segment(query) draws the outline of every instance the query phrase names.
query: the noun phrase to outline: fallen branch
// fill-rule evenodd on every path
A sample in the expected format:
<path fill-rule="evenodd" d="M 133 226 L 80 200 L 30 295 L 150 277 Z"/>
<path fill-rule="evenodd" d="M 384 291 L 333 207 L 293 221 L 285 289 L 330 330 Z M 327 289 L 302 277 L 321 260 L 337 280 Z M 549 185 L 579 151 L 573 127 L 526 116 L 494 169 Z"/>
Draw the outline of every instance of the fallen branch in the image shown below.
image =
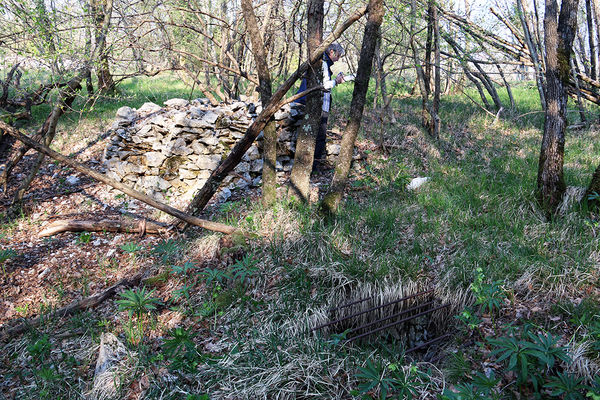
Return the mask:
<path fill-rule="evenodd" d="M 156 234 L 166 232 L 168 229 L 157 224 L 145 221 L 136 222 L 132 221 L 111 220 L 105 219 L 100 221 L 84 220 L 59 220 L 51 223 L 42 231 L 37 235 L 40 237 L 49 237 L 64 232 L 118 232 L 123 233 Z"/>
<path fill-rule="evenodd" d="M 75 312 L 89 309 L 95 307 L 114 295 L 119 288 L 124 287 L 130 287 L 137 286 L 140 282 L 143 276 L 144 270 L 129 278 L 123 278 L 115 284 L 104 291 L 72 303 L 53 312 L 30 319 L 24 321 L 12 327 L 5 328 L 0 335 L 0 340 L 4 341 L 24 332 L 30 327 L 34 327 L 49 319 L 59 318 L 74 314 Z"/>
<path fill-rule="evenodd" d="M 213 231 L 229 234 L 237 230 L 237 228 L 228 225 L 201 219 L 183 212 L 156 200 L 151 197 L 137 191 L 85 166 L 78 162 L 50 149 L 42 144 L 38 143 L 7 124 L 0 121 L 0 130 L 5 132 L 37 151 L 65 164 L 82 173 L 108 185 L 126 194 L 189 224 L 197 226 Z"/>

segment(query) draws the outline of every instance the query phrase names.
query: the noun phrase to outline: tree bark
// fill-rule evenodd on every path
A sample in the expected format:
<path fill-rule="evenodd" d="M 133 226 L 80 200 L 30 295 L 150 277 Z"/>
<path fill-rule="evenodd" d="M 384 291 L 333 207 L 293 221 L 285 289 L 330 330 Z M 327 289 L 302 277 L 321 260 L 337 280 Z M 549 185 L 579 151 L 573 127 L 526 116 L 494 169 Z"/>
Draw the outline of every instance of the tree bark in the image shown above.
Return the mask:
<path fill-rule="evenodd" d="M 257 20 L 252 7 L 252 0 L 242 0 L 241 5 L 252 46 L 252 51 L 257 69 L 259 81 L 259 91 L 263 108 L 267 106 L 270 100 L 272 93 L 272 85 L 271 76 L 267 61 L 267 49 L 265 45 L 264 38 L 259 29 Z M 262 183 L 262 200 L 265 207 L 270 206 L 276 199 L 276 156 L 277 136 L 275 122 L 272 118 L 265 127 L 263 131 L 263 160 Z"/>
<path fill-rule="evenodd" d="M 303 202 L 308 202 L 310 189 L 310 175 L 312 171 L 316 140 L 321 125 L 323 94 L 319 92 L 314 92 L 307 96 L 306 105 L 306 114 L 307 118 L 298 133 L 294 162 L 290 176 L 288 196 L 300 198 Z M 309 0 L 307 7 L 307 39 L 308 53 L 311 54 L 321 45 L 323 34 L 324 0 Z M 322 86 L 323 75 L 321 58 L 316 63 L 312 64 L 307 75 L 307 89 Z"/>
<path fill-rule="evenodd" d="M 540 65 L 538 54 L 532 38 L 522 2 L 522 0 L 517 0 L 518 11 L 520 19 L 522 24 L 527 46 L 529 50 L 531 60 L 534 65 L 536 81 L 541 101 L 542 109 L 546 109 L 546 95 L 544 91 L 544 84 L 542 74 L 542 69 Z"/>
<path fill-rule="evenodd" d="M 95 52 L 98 58 L 98 63 L 96 69 L 98 80 L 98 91 L 102 93 L 109 93 L 114 91 L 115 87 L 115 83 L 110 72 L 109 62 L 108 58 L 109 54 L 106 43 L 113 7 L 113 0 L 90 0 L 90 5 L 93 21 L 94 19 L 95 39 L 95 43 L 96 47 Z"/>
<path fill-rule="evenodd" d="M 128 221 L 103 219 L 99 221 L 83 220 L 61 220 L 55 221 L 48 225 L 38 235 L 38 237 L 49 237 L 64 232 L 112 232 L 148 234 L 156 234 L 166 232 L 167 228 L 148 221 Z"/>
<path fill-rule="evenodd" d="M 546 103 L 544 131 L 539 161 L 537 184 L 538 198 L 542 207 L 548 216 L 552 215 L 561 201 L 566 188 L 563 173 L 564 152 L 566 121 L 566 113 L 568 96 L 567 91 L 571 72 L 570 67 L 570 59 L 577 26 L 577 10 L 578 0 L 563 0 L 557 22 L 558 9 L 557 0 L 546 0 L 546 8 L 544 20 L 546 59 Z"/>
<path fill-rule="evenodd" d="M 588 40 L 590 51 L 590 75 L 591 79 L 595 80 L 597 75 L 596 56 L 596 51 L 594 37 L 593 33 L 594 29 L 593 22 L 593 14 L 592 9 L 591 0 L 585 0 L 586 12 L 586 16 L 588 31 Z"/>
<path fill-rule="evenodd" d="M 589 186 L 587 191 L 586 196 L 587 197 L 591 195 L 597 196 L 600 195 L 600 164 L 595 171 L 593 175 Z M 600 199 L 596 198 L 590 202 L 596 205 L 600 204 Z"/>
<path fill-rule="evenodd" d="M 360 127 L 372 67 L 376 41 L 380 31 L 385 10 L 383 6 L 383 0 L 369 0 L 369 15 L 365 28 L 357 73 L 350 110 L 350 116 L 343 135 L 340 152 L 330 190 L 321 203 L 321 209 L 328 213 L 335 213 L 339 206 L 349 175 L 352 160 L 355 141 Z"/>
<path fill-rule="evenodd" d="M 257 117 L 247 130 L 243 138 L 238 141 L 227 157 L 213 172 L 205 184 L 196 194 L 187 209 L 187 212 L 192 215 L 205 207 L 219 187 L 222 181 L 226 178 L 227 174 L 235 168 L 245 153 L 276 111 L 281 107 L 281 100 L 283 97 L 292 86 L 313 63 L 320 61 L 323 53 L 331 43 L 333 43 L 345 30 L 366 13 L 367 8 L 363 7 L 355 12 L 328 37 L 315 52 L 309 55 L 309 59 L 300 65 L 296 71 L 281 85 L 273 95 L 269 103 Z"/>

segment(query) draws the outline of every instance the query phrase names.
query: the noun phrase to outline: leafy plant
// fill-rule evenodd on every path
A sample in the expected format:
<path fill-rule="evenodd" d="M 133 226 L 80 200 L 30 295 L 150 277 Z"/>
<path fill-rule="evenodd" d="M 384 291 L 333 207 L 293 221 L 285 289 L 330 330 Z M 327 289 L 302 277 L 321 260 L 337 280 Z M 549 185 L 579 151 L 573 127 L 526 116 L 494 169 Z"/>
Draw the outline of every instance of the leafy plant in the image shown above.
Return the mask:
<path fill-rule="evenodd" d="M 517 375 L 517 383 L 520 385 L 531 382 L 536 392 L 539 390 L 544 381 L 545 371 L 552 369 L 558 360 L 568 363 L 571 361 L 566 352 L 566 348 L 557 346 L 558 339 L 549 334 L 545 335 L 540 334 L 536 335 L 527 331 L 527 340 L 522 340 L 513 336 L 494 339 L 488 339 L 488 342 L 494 346 L 491 353 L 492 356 L 498 356 L 497 362 L 506 361 L 508 370 L 514 371 Z"/>
<path fill-rule="evenodd" d="M 92 237 L 92 236 L 90 232 L 81 232 L 78 237 L 78 240 L 79 244 L 86 244 L 90 242 Z"/>
<path fill-rule="evenodd" d="M 208 268 L 203 271 L 199 274 L 204 277 L 207 285 L 209 286 L 213 286 L 216 284 L 222 284 L 225 280 L 230 278 L 230 275 L 226 272 L 219 269 L 213 268 Z"/>
<path fill-rule="evenodd" d="M 195 269 L 196 265 L 190 262 L 186 262 L 182 265 L 173 265 L 171 269 L 174 274 L 185 275 L 187 275 L 189 271 Z"/>
<path fill-rule="evenodd" d="M 482 322 L 480 318 L 469 308 L 465 308 L 462 313 L 454 317 L 463 323 L 469 330 L 473 330 L 477 328 Z"/>
<path fill-rule="evenodd" d="M 121 250 L 126 253 L 132 255 L 133 255 L 143 248 L 141 246 L 137 244 L 132 242 L 128 242 L 120 246 Z"/>
<path fill-rule="evenodd" d="M 4 274 L 6 274 L 5 265 L 4 267 L 5 262 L 9 259 L 17 256 L 17 254 L 14 250 L 10 249 L 3 249 L 1 250 L 0 251 L 0 266 L 2 266 L 3 275 Z"/>
<path fill-rule="evenodd" d="M 167 263 L 180 253 L 181 249 L 180 250 L 180 245 L 177 241 L 172 239 L 166 240 L 161 240 L 155 247 L 151 252 L 161 257 L 163 263 Z"/>
<path fill-rule="evenodd" d="M 169 367 L 175 370 L 181 370 L 185 372 L 193 372 L 196 370 L 200 360 L 196 349 L 196 345 L 193 340 L 195 335 L 180 327 L 178 327 L 171 330 L 169 333 L 170 338 L 166 339 L 163 347 L 166 358 L 171 360 Z"/>
<path fill-rule="evenodd" d="M 360 382 L 358 386 L 358 393 L 365 395 L 372 398 L 386 399 L 389 395 L 393 395 L 400 399 L 412 399 L 416 394 L 419 385 L 416 383 L 415 376 L 421 375 L 416 366 L 411 365 L 407 372 L 397 364 L 393 363 L 385 366 L 379 361 L 375 364 L 368 359 L 364 368 L 360 367 L 356 376 Z"/>
<path fill-rule="evenodd" d="M 116 301 L 119 306 L 119 311 L 127 311 L 129 316 L 128 327 L 127 333 L 131 343 L 139 343 L 143 338 L 144 333 L 143 318 L 142 319 L 143 314 L 148 313 L 156 309 L 156 305 L 160 302 L 157 298 L 152 297 L 154 290 L 148 292 L 145 287 L 143 287 L 137 291 L 129 289 L 121 294 L 121 299 Z M 133 315 L 136 315 L 137 325 L 137 331 L 134 327 L 132 319 Z"/>
<path fill-rule="evenodd" d="M 585 398 L 582 393 L 583 390 L 588 389 L 588 386 L 583 384 L 583 378 L 577 377 L 571 374 L 558 372 L 555 376 L 550 377 L 544 387 L 552 390 L 553 391 L 549 394 L 554 397 L 560 397 L 566 400 L 582 400 Z"/>
<path fill-rule="evenodd" d="M 471 288 L 476 298 L 476 304 L 481 306 L 481 310 L 485 312 L 486 310 L 489 314 L 493 314 L 495 311 L 500 310 L 502 301 L 507 297 L 501 287 L 503 281 L 496 281 L 489 283 L 484 283 L 485 276 L 481 267 L 476 268 L 476 274 L 475 279 L 471 286 Z"/>
<path fill-rule="evenodd" d="M 116 301 L 119 306 L 119 311 L 127 311 L 130 318 L 135 314 L 137 318 L 141 318 L 142 314 L 147 313 L 156 309 L 156 305 L 160 302 L 157 298 L 152 297 L 154 290 L 148 292 L 145 287 L 143 287 L 136 291 L 129 289 L 122 293 L 121 294 L 121 299 Z"/>
<path fill-rule="evenodd" d="M 233 279 L 243 283 L 257 272 L 258 268 L 257 266 L 258 260 L 253 259 L 248 253 L 240 260 L 235 262 L 231 267 L 231 274 Z"/>

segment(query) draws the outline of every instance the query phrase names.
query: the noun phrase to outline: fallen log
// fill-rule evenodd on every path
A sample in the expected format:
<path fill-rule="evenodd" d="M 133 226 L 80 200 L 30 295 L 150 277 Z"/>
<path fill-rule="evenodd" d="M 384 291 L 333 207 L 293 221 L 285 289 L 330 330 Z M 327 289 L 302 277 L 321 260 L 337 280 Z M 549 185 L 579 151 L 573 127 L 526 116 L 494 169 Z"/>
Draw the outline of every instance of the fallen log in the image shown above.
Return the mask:
<path fill-rule="evenodd" d="M 154 223 L 143 220 L 139 222 L 133 221 L 128 221 L 104 219 L 99 221 L 87 220 L 60 220 L 53 222 L 46 227 L 37 235 L 40 237 L 49 237 L 64 232 L 108 232 L 131 233 L 138 233 L 142 235 L 146 233 L 151 234 L 159 234 L 167 231 L 167 228 Z"/>
<path fill-rule="evenodd" d="M 0 340 L 4 341 L 24 332 L 30 327 L 34 327 L 49 319 L 55 318 L 59 318 L 74 314 L 75 312 L 89 309 L 95 307 L 114 295 L 119 288 L 124 287 L 131 287 L 136 286 L 141 282 L 144 272 L 143 270 L 131 277 L 122 279 L 115 284 L 104 291 L 85 298 L 79 301 L 74 302 L 53 312 L 30 319 L 24 321 L 14 326 L 5 328 L 0 334 Z"/>
<path fill-rule="evenodd" d="M 137 191 L 85 166 L 78 162 L 59 153 L 52 150 L 46 146 L 33 140 L 4 122 L 0 121 L 0 130 L 5 132 L 33 149 L 69 166 L 77 171 L 82 173 L 108 185 L 130 196 L 179 219 L 189 224 L 213 231 L 229 234 L 235 232 L 237 228 L 220 223 L 201 219 L 181 211 L 175 208 L 160 202 L 151 197 Z"/>

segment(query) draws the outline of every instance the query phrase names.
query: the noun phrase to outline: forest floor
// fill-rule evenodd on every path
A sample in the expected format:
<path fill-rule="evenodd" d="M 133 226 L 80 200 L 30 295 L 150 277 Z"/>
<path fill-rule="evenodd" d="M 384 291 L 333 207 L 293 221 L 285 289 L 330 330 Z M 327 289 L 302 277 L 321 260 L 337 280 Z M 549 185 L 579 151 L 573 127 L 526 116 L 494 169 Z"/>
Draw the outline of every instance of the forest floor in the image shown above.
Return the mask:
<path fill-rule="evenodd" d="M 385 398 L 387 394 L 407 398 L 509 398 L 598 396 L 600 355 L 600 215 L 577 202 L 549 223 L 538 209 L 534 194 L 543 113 L 538 113 L 534 87 L 515 87 L 518 105 L 497 121 L 460 94 L 443 99 L 441 141 L 432 141 L 419 127 L 419 98 L 394 99 L 392 115 L 367 111 L 359 144 L 364 157 L 355 170 L 339 215 L 324 220 L 313 207 L 281 200 L 270 209 L 261 208 L 258 192 L 238 192 L 228 202 L 212 205 L 203 216 L 243 228 L 249 236 L 225 236 L 196 229 L 162 236 L 106 233 L 64 233 L 48 238 L 37 238 L 40 231 L 55 219 L 158 218 L 156 211 L 52 161 L 45 163 L 19 210 L 9 209 L 11 195 L 33 161 L 31 154 L 17 169 L 0 201 L 2 265 L 0 280 L 0 330 L 104 290 L 121 279 L 142 272 L 142 285 L 119 293 L 96 308 L 63 318 L 49 318 L 26 332 L 0 342 L 0 398 L 81 398 L 96 391 L 94 380 L 101 336 L 112 332 L 125 346 L 113 379 L 117 398 L 205 399 L 280 398 Z M 432 287 L 452 308 L 426 328 L 449 336 L 442 342 L 404 356 L 412 332 L 386 331 L 370 340 L 344 345 L 345 331 L 310 332 L 319 322 L 331 317 L 327 308 L 367 296 L 384 299 Z M 70 114 L 60 126 L 55 148 L 97 169 L 105 143 L 101 138 L 120 105 L 139 106 L 146 101 L 157 102 L 190 95 L 179 81 L 171 78 L 137 80 L 124 84 L 118 97 L 105 99 L 77 114 Z M 600 129 L 596 126 L 568 133 L 565 158 L 565 178 L 569 186 L 586 187 L 600 159 Z M 336 110 L 329 128 L 341 133 L 351 94 L 348 89 L 336 93 Z M 406 184 L 416 176 L 432 178 L 418 190 L 406 191 Z M 314 178 L 315 188 L 324 193 L 331 175 L 331 170 Z"/>

